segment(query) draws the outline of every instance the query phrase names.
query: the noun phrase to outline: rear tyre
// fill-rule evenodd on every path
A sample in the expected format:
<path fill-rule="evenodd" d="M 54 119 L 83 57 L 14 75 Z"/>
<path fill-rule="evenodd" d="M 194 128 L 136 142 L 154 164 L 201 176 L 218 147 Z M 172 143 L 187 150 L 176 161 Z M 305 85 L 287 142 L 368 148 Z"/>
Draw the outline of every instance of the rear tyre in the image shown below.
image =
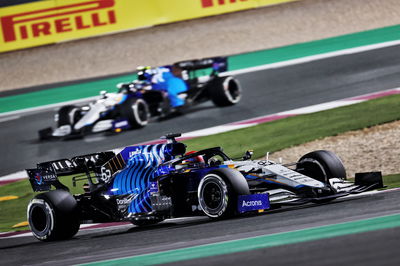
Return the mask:
<path fill-rule="evenodd" d="M 47 241 L 62 240 L 72 238 L 78 231 L 80 226 L 78 209 L 76 200 L 69 192 L 62 190 L 55 190 L 44 193 L 38 195 L 31 200 L 27 209 L 27 213 L 29 225 L 34 236 L 41 241 Z"/>
<path fill-rule="evenodd" d="M 242 90 L 239 81 L 231 76 L 226 77 L 219 77 L 214 80 L 210 85 L 209 89 L 209 93 L 211 97 L 211 99 L 215 105 L 220 107 L 233 105 L 239 102 L 241 98 L 241 94 Z"/>
<path fill-rule="evenodd" d="M 296 171 L 315 179 L 324 183 L 329 184 L 329 179 L 334 178 L 339 178 L 346 179 L 346 172 L 343 164 L 339 157 L 334 153 L 330 151 L 324 150 L 319 150 L 308 153 L 300 158 L 297 164 Z"/>
<path fill-rule="evenodd" d="M 233 216 L 236 213 L 238 194 L 250 194 L 247 182 L 243 176 L 237 171 L 230 169 L 219 169 L 209 173 L 203 177 L 198 187 L 198 199 L 200 208 L 205 214 L 211 218 L 220 219 Z"/>
<path fill-rule="evenodd" d="M 123 117 L 127 118 L 132 128 L 140 128 L 145 127 L 148 123 L 150 114 L 149 113 L 149 108 L 146 102 L 142 99 L 130 99 L 121 105 L 121 113 Z"/>

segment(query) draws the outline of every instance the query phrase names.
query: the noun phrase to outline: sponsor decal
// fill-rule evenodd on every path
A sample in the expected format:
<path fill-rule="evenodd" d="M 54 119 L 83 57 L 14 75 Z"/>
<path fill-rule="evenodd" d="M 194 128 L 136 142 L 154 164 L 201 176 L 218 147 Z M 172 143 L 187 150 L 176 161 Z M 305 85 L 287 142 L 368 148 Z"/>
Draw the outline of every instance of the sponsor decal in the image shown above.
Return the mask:
<path fill-rule="evenodd" d="M 116 201 L 118 208 L 119 211 L 125 211 L 127 210 L 129 206 L 132 202 L 138 195 L 139 194 L 131 194 L 126 196 L 126 195 L 122 197 L 116 198 Z"/>
<path fill-rule="evenodd" d="M 123 199 L 117 199 L 117 204 L 120 205 L 127 205 L 131 203 L 132 201 L 132 199 L 125 198 Z"/>
<path fill-rule="evenodd" d="M 129 156 L 128 157 L 130 158 L 136 155 L 141 153 L 141 150 L 140 149 L 133 151 L 129 152 Z"/>
<path fill-rule="evenodd" d="M 268 170 L 276 174 L 281 177 L 286 179 L 286 181 L 293 181 L 299 184 L 304 185 L 316 187 L 325 187 L 324 183 L 294 171 L 281 165 L 275 164 L 276 165 L 271 165 L 267 167 Z"/>
<path fill-rule="evenodd" d="M 207 8 L 216 6 L 220 5 L 233 4 L 239 2 L 246 2 L 249 0 L 200 0 L 202 8 Z"/>
<path fill-rule="evenodd" d="M 269 209 L 270 207 L 269 197 L 268 194 L 254 194 L 250 195 L 240 195 L 238 199 L 238 209 L 239 213 L 242 213 L 250 211 L 262 210 Z"/>
<path fill-rule="evenodd" d="M 116 13 L 113 8 L 115 4 L 115 0 L 94 0 L 73 4 L 26 12 L 7 15 L 0 18 L 4 42 L 11 42 L 61 34 L 67 32 L 77 31 L 109 25 L 117 23 Z"/>
<path fill-rule="evenodd" d="M 149 192 L 150 194 L 157 193 L 159 192 L 158 185 L 158 183 L 156 182 L 150 182 Z"/>
<path fill-rule="evenodd" d="M 119 120 L 121 121 L 117 121 L 114 123 L 114 127 L 117 128 L 121 128 L 129 126 L 129 124 L 127 120 Z"/>
<path fill-rule="evenodd" d="M 247 207 L 258 206 L 262 206 L 263 204 L 261 200 L 253 201 L 255 200 L 248 200 L 250 201 L 243 200 L 242 203 L 242 207 Z"/>
<path fill-rule="evenodd" d="M 44 181 L 45 182 L 54 181 L 57 179 L 56 175 L 52 174 L 44 174 L 44 175 L 40 173 L 36 173 L 34 177 L 34 179 L 37 185 L 42 185 Z"/>
<path fill-rule="evenodd" d="M 36 173 L 35 178 L 36 183 L 39 185 L 41 185 L 43 181 L 43 180 L 40 174 L 38 173 Z"/>

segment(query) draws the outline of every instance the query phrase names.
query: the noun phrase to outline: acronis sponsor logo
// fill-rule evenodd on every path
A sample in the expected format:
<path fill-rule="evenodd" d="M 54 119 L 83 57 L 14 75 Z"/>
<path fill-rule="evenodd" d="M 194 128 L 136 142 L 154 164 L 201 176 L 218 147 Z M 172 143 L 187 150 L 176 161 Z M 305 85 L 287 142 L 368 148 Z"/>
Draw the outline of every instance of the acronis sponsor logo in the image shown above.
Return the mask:
<path fill-rule="evenodd" d="M 254 194 L 250 195 L 240 195 L 238 198 L 238 212 L 241 213 L 252 211 L 269 209 L 270 207 L 269 197 L 268 194 Z"/>
<path fill-rule="evenodd" d="M 264 205 L 263 204 L 261 200 L 256 200 L 258 201 L 243 201 L 242 203 L 242 207 L 260 206 Z"/>

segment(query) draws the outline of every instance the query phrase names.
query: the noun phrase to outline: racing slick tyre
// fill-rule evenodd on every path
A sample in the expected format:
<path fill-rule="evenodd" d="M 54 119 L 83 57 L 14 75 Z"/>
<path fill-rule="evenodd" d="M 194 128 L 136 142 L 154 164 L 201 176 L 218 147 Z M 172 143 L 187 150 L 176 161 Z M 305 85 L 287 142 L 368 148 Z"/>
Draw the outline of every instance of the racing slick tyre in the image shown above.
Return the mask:
<path fill-rule="evenodd" d="M 132 128 L 140 128 L 145 127 L 148 123 L 150 114 L 149 113 L 149 108 L 147 103 L 142 99 L 128 99 L 126 102 L 121 105 L 121 113 L 123 117 L 127 118 Z"/>
<path fill-rule="evenodd" d="M 314 179 L 318 180 L 327 184 L 329 184 L 329 179 L 333 178 L 337 178 L 346 179 L 346 173 L 345 168 L 342 162 L 338 156 L 334 153 L 330 151 L 324 150 L 318 150 L 306 154 L 300 158 L 297 164 L 296 171 L 297 171 Z"/>
<path fill-rule="evenodd" d="M 209 88 L 209 92 L 211 99 L 215 105 L 220 107 L 233 105 L 239 102 L 241 98 L 241 93 L 242 89 L 238 80 L 231 76 L 226 77 L 218 77 L 211 83 Z"/>
<path fill-rule="evenodd" d="M 64 190 L 53 190 L 36 196 L 31 200 L 28 206 L 27 211 L 28 220 L 31 231 L 36 238 L 42 241 L 62 240 L 72 238 L 78 231 L 80 227 L 79 216 L 76 199 L 68 192 Z"/>
<path fill-rule="evenodd" d="M 246 195 L 250 194 L 248 185 L 242 174 L 236 170 L 230 169 L 217 169 L 205 175 L 200 182 L 198 189 L 198 199 L 200 208 L 205 214 L 211 218 L 218 219 L 226 218 L 232 216 L 236 213 L 238 195 Z"/>
<path fill-rule="evenodd" d="M 73 125 L 79 120 L 79 116 L 78 107 L 72 105 L 68 105 L 60 108 L 60 109 L 58 112 L 58 116 L 57 127 L 60 127 L 66 125 Z"/>

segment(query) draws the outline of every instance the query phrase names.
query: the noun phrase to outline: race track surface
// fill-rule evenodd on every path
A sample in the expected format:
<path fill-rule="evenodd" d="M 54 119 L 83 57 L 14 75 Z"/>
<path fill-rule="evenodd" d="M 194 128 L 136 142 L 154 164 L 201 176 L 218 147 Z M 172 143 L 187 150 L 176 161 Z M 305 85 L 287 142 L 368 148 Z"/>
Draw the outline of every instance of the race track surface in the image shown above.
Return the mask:
<path fill-rule="evenodd" d="M 399 199 L 400 190 L 357 198 L 337 200 L 331 203 L 319 205 L 311 204 L 305 206 L 285 208 L 269 211 L 264 214 L 237 218 L 220 221 L 212 221 L 206 217 L 192 218 L 180 220 L 167 220 L 157 225 L 141 228 L 130 225 L 125 225 L 118 228 L 114 228 L 80 231 L 73 240 L 48 243 L 38 241 L 31 236 L 0 240 L 0 248 L 1 264 L 6 265 L 69 265 L 137 255 L 244 238 L 290 231 L 400 213 Z M 268 248 L 172 263 L 176 265 L 219 265 L 223 264 L 236 265 L 286 265 L 397 265 L 400 261 L 400 254 L 398 250 L 400 243 L 400 227 L 347 235 Z"/>
<path fill-rule="evenodd" d="M 164 121 L 152 123 L 143 129 L 130 131 L 112 136 L 105 136 L 101 133 L 77 140 L 46 142 L 38 142 L 37 130 L 53 125 L 54 110 L 18 116 L 5 117 L 0 120 L 0 136 L 2 147 L 0 158 L 0 176 L 35 166 L 39 162 L 112 149 L 158 138 L 166 133 L 175 132 L 187 132 L 223 124 L 311 105 L 398 87 L 400 83 L 400 45 L 351 55 L 341 56 L 282 68 L 267 70 L 244 74 L 238 76 L 243 88 L 243 99 L 237 106 L 222 108 L 217 108 L 210 103 L 206 103 L 193 108 L 187 114 Z"/>

